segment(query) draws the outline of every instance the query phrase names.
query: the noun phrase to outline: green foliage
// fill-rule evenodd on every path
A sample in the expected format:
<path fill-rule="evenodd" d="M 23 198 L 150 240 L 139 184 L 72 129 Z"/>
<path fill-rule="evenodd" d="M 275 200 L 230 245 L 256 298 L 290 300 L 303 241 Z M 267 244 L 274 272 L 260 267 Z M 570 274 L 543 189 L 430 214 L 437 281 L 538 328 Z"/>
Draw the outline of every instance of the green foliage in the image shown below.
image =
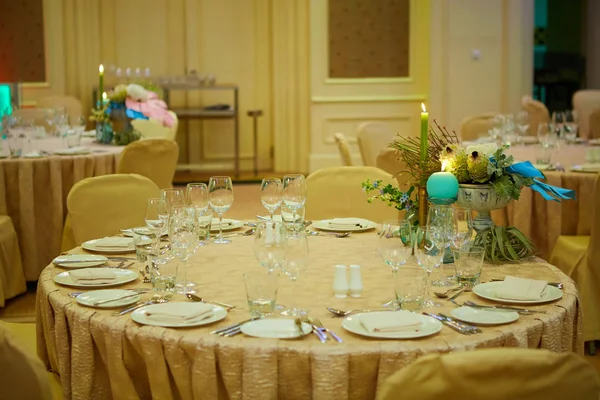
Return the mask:
<path fill-rule="evenodd" d="M 108 104 L 102 106 L 102 108 L 98 109 L 93 109 L 91 110 L 91 114 L 89 118 L 90 121 L 104 123 L 110 123 L 110 116 L 108 112 L 107 113 L 108 108 Z"/>
<path fill-rule="evenodd" d="M 371 183 L 369 179 L 368 179 L 362 183 L 362 189 L 368 194 L 376 190 L 376 194 L 370 196 L 367 201 L 371 203 L 375 200 L 384 201 L 388 206 L 392 206 L 399 210 L 405 210 L 409 211 L 416 208 L 416 203 L 411 198 L 414 188 L 412 185 L 407 192 L 403 192 L 391 184 L 383 185 L 381 180 L 377 180 Z"/>
<path fill-rule="evenodd" d="M 484 247 L 485 251 L 485 259 L 490 262 L 495 263 L 515 262 L 533 256 L 535 249 L 533 243 L 521 232 L 516 228 L 512 226 L 507 227 L 499 226 L 498 226 L 479 232 L 474 241 L 474 246 Z"/>
<path fill-rule="evenodd" d="M 141 134 L 137 131 L 132 128 L 126 130 L 122 132 L 115 132 L 114 135 L 114 141 L 116 145 L 126 145 L 130 143 L 138 140 L 141 138 Z"/>

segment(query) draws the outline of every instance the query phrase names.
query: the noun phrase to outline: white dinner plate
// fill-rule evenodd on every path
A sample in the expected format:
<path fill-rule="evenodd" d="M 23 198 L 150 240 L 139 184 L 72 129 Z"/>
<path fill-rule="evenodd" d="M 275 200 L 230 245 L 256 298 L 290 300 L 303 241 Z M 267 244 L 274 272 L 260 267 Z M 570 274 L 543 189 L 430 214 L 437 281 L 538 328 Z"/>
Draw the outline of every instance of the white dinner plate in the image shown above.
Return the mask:
<path fill-rule="evenodd" d="M 589 145 L 597 146 L 600 145 L 600 139 L 590 139 L 588 142 Z"/>
<path fill-rule="evenodd" d="M 536 136 L 522 136 L 517 139 L 518 141 L 519 142 L 523 144 L 537 144 L 539 140 L 538 139 Z"/>
<path fill-rule="evenodd" d="M 582 165 L 574 165 L 569 169 L 572 171 L 579 172 L 583 172 L 596 173 L 600 172 L 600 164 L 584 164 Z"/>
<path fill-rule="evenodd" d="M 192 327 L 210 324 L 224 319 L 227 315 L 227 311 L 222 307 L 204 303 L 182 302 L 171 302 L 167 303 L 150 305 L 139 308 L 132 313 L 132 319 L 136 322 L 147 325 L 176 328 L 181 327 Z M 192 319 L 185 321 L 160 320 L 148 316 L 149 313 L 160 313 L 169 314 L 173 312 L 199 313 L 208 309 L 212 309 L 211 313 Z"/>
<path fill-rule="evenodd" d="M 57 257 L 52 261 L 56 265 L 65 268 L 73 269 L 78 268 L 92 267 L 102 265 L 108 262 L 108 258 L 100 255 L 80 254 L 70 254 L 66 255 L 62 255 Z"/>
<path fill-rule="evenodd" d="M 28 153 L 21 156 L 24 158 L 42 158 L 46 156 L 41 154 L 42 153 L 34 152 L 30 152 L 32 153 Z"/>
<path fill-rule="evenodd" d="M 91 138 L 96 138 L 96 131 L 94 130 L 87 130 L 89 131 L 84 131 L 81 135 L 82 137 Z"/>
<path fill-rule="evenodd" d="M 125 236 L 129 237 L 133 237 L 135 233 L 136 234 L 140 235 L 153 236 L 153 232 L 147 227 L 134 227 L 136 228 L 122 229 L 121 228 L 121 233 Z"/>
<path fill-rule="evenodd" d="M 79 304 L 90 307 L 101 308 L 111 308 L 127 306 L 140 300 L 141 293 L 129 290 L 113 289 L 106 289 L 104 290 L 95 290 L 82 293 L 77 296 L 76 300 Z M 120 299 L 114 301 L 106 302 L 96 305 L 93 303 L 100 301 L 110 300 L 111 299 Z"/>
<path fill-rule="evenodd" d="M 127 253 L 135 252 L 135 247 L 132 238 L 120 238 L 115 237 L 111 238 L 107 238 L 90 240 L 82 244 L 82 248 L 86 250 L 95 252 L 104 253 L 114 254 Z M 108 240 L 113 241 L 117 240 L 121 244 L 126 244 L 126 246 L 121 246 L 109 247 L 102 244 Z"/>
<path fill-rule="evenodd" d="M 473 288 L 473 292 L 477 295 L 482 298 L 499 302 L 515 304 L 535 304 L 544 303 L 560 299 L 563 294 L 561 290 L 556 287 L 548 285 L 547 286 L 541 299 L 537 300 L 515 300 L 496 297 L 496 289 L 504 283 L 500 281 L 498 282 L 488 282 L 477 285 Z"/>
<path fill-rule="evenodd" d="M 342 323 L 342 327 L 348 331 L 363 336 L 375 338 L 390 339 L 408 339 L 419 338 L 429 336 L 437 333 L 441 330 L 442 326 L 441 322 L 429 316 L 418 314 L 422 324 L 420 328 L 416 330 L 393 332 L 369 332 L 360 322 L 360 314 L 355 314 L 345 318 Z M 379 313 L 389 313 L 389 311 L 376 312 Z"/>
<path fill-rule="evenodd" d="M 115 268 L 99 267 L 94 270 L 102 270 L 104 269 L 113 271 L 115 274 L 115 279 L 108 283 L 91 283 L 87 284 L 79 282 L 71 277 L 68 271 L 62 272 L 54 277 L 54 282 L 62 285 L 74 287 L 89 288 L 104 287 L 115 286 L 131 282 L 137 279 L 139 275 L 136 271 Z"/>
<path fill-rule="evenodd" d="M 534 164 L 534 167 L 540 171 L 551 171 L 555 170 L 555 167 L 553 165 L 549 164 Z"/>
<path fill-rule="evenodd" d="M 243 226 L 243 222 L 239 221 L 240 220 L 227 219 L 223 219 L 223 225 L 222 230 L 224 231 L 228 231 L 232 230 L 237 229 Z M 213 218 L 211 223 L 211 227 L 210 230 L 214 232 L 215 231 L 219 231 L 219 219 L 217 218 Z"/>
<path fill-rule="evenodd" d="M 312 332 L 312 328 L 309 324 L 302 322 L 302 334 L 299 333 L 294 321 L 291 319 L 262 319 L 243 324 L 241 327 L 241 331 L 246 335 L 255 337 L 264 338 L 291 339 L 298 338 Z"/>
<path fill-rule="evenodd" d="M 465 306 L 454 309 L 449 313 L 457 319 L 469 323 L 479 325 L 498 325 L 510 323 L 519 319 L 519 313 L 512 311 L 505 311 L 487 310 Z"/>
<path fill-rule="evenodd" d="M 357 218 L 338 218 L 334 219 L 329 219 L 318 221 L 313 222 L 313 226 L 318 229 L 326 231 L 343 232 L 359 232 L 374 229 L 378 226 L 376 223 L 365 219 Z"/>
<path fill-rule="evenodd" d="M 88 148 L 84 147 L 73 147 L 75 148 L 60 149 L 54 152 L 53 154 L 58 155 L 67 155 L 65 156 L 81 155 L 90 154 L 91 152 L 92 151 Z"/>

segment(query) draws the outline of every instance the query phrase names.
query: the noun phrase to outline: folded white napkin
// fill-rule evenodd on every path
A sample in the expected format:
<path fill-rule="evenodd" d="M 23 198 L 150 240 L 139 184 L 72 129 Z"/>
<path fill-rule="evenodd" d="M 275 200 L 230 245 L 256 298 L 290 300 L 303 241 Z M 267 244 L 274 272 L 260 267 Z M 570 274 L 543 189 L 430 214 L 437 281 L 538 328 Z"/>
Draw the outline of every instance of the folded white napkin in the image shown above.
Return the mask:
<path fill-rule="evenodd" d="M 110 283 L 114 281 L 117 275 L 113 271 L 106 269 L 95 269 L 82 269 L 69 272 L 70 277 L 79 283 L 84 284 L 95 284 Z"/>
<path fill-rule="evenodd" d="M 359 224 L 363 221 L 362 220 L 355 218 L 334 218 L 329 220 L 329 224 L 338 225 L 355 225 Z"/>
<path fill-rule="evenodd" d="M 400 310 L 396 311 L 377 313 L 368 313 L 360 315 L 360 323 L 369 333 L 380 332 L 390 332 L 413 331 L 417 330 L 423 324 L 418 314 L 404 310 Z"/>
<path fill-rule="evenodd" d="M 184 323 L 204 316 L 207 317 L 213 312 L 213 307 L 207 305 L 207 307 L 202 307 L 201 309 L 189 310 L 171 310 L 168 312 L 146 312 L 145 315 L 150 319 L 158 321 L 180 323 Z"/>
<path fill-rule="evenodd" d="M 106 237 L 108 238 L 99 239 L 94 243 L 94 247 L 103 248 L 133 248 L 133 239 L 125 237 Z"/>
<path fill-rule="evenodd" d="M 520 300 L 538 300 L 542 298 L 547 286 L 547 281 L 529 279 L 510 276 L 506 276 L 504 281 L 500 283 L 496 289 L 496 296 L 503 299 Z"/>
<path fill-rule="evenodd" d="M 211 223 L 211 227 L 214 228 L 218 228 L 220 224 L 219 223 L 219 219 L 217 218 L 213 218 Z M 226 227 L 232 225 L 232 223 L 231 221 L 223 220 L 222 225 L 224 227 Z"/>

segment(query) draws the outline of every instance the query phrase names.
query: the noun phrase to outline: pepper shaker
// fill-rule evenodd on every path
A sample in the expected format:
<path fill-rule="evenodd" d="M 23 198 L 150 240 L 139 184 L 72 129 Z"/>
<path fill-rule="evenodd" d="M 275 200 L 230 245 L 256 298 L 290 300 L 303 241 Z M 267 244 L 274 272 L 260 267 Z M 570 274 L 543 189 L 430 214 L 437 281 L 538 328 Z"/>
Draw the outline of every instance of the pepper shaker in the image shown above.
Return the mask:
<path fill-rule="evenodd" d="M 350 265 L 350 269 L 349 290 L 351 297 L 361 297 L 363 288 L 361 273 L 360 266 L 358 265 Z"/>
<path fill-rule="evenodd" d="M 333 290 L 335 297 L 340 298 L 346 298 L 348 291 L 348 285 L 347 274 L 345 265 L 335 265 L 335 272 L 333 286 Z"/>

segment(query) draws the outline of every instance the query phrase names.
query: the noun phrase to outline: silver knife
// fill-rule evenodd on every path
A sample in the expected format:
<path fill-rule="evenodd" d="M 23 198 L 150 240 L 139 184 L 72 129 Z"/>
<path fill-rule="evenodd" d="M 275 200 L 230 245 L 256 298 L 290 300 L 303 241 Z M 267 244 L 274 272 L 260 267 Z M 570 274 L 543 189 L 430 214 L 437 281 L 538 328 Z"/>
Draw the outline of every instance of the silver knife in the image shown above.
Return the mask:
<path fill-rule="evenodd" d="M 116 316 L 120 316 L 133 311 L 139 308 L 143 307 L 147 305 L 154 304 L 155 301 L 153 300 L 149 300 L 151 301 L 144 302 L 131 307 L 121 311 L 114 314 Z"/>
<path fill-rule="evenodd" d="M 106 299 L 95 302 L 92 304 L 95 306 L 108 303 L 126 299 L 131 298 L 137 296 L 139 296 L 143 293 L 134 293 L 136 294 L 132 294 L 125 296 L 118 297 L 110 299 Z"/>

